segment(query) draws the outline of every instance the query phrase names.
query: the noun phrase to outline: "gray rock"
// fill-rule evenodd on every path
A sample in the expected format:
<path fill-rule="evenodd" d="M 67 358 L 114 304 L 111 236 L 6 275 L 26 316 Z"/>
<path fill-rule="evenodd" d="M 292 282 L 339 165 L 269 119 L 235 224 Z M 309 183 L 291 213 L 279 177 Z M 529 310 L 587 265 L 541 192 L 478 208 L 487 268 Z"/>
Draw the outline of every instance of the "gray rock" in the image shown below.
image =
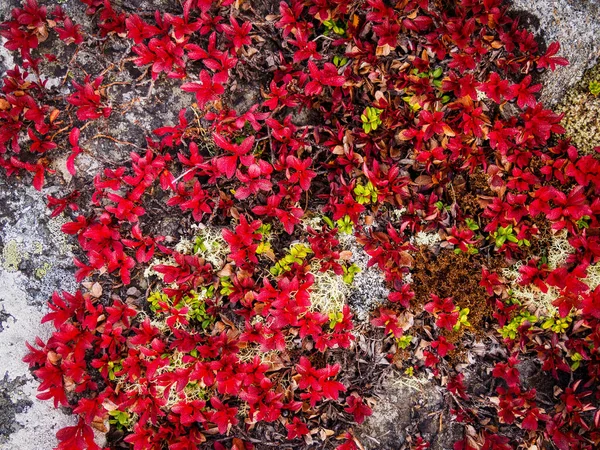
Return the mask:
<path fill-rule="evenodd" d="M 378 395 L 378 401 L 371 416 L 355 431 L 366 449 L 371 450 L 395 450 L 408 447 L 407 442 L 419 433 L 430 445 L 432 450 L 443 450 L 451 448 L 454 442 L 460 438 L 461 427 L 451 420 L 449 403 L 444 398 L 443 391 L 436 383 L 422 378 L 397 376 L 384 382 Z"/>
<path fill-rule="evenodd" d="M 547 71 L 541 75 L 541 81 L 544 87 L 541 98 L 546 105 L 553 106 L 559 102 L 569 88 L 575 85 L 582 77 L 585 71 L 595 65 L 600 57 L 600 2 L 587 0 L 513 0 L 513 5 L 511 9 L 514 15 L 520 17 L 523 24 L 547 45 L 558 40 L 562 46 L 559 55 L 568 58 L 570 65 L 565 67 L 557 67 L 555 72 Z"/>
<path fill-rule="evenodd" d="M 38 383 L 29 372 L 28 365 L 21 360 L 27 353 L 25 341 L 33 343 L 37 335 L 45 341 L 50 335 L 51 327 L 47 324 L 41 325 L 41 319 L 47 311 L 46 303 L 53 290 L 75 290 L 69 241 L 59 230 L 65 218 L 50 219 L 42 194 L 16 180 L 7 181 L 0 177 L 0 433 L 0 449 L 14 449 L 33 450 L 53 448 L 56 444 L 55 434 L 60 428 L 73 424 L 74 419 L 53 408 L 52 403 L 36 399 Z"/>

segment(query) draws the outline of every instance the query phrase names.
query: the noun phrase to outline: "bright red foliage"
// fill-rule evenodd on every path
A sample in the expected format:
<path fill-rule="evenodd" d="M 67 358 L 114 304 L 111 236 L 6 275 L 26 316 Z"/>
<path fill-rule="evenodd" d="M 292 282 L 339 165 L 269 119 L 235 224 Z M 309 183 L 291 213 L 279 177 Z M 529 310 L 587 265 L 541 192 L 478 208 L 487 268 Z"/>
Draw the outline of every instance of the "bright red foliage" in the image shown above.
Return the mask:
<path fill-rule="evenodd" d="M 600 416 L 598 410 L 600 291 L 592 282 L 600 256 L 600 182 L 597 155 L 582 155 L 566 140 L 559 139 L 562 117 L 537 102 L 541 84 L 533 84 L 533 71 L 567 64 L 555 42 L 542 54 L 534 36 L 506 14 L 507 5 L 499 0 L 449 2 L 368 0 L 357 8 L 342 0 L 280 1 L 277 15 L 261 18 L 259 9 L 231 0 L 188 0 L 167 12 L 133 14 L 108 0 L 83 0 L 93 23 L 89 36 L 58 7 L 50 13 L 34 0 L 26 0 L 0 28 L 7 50 L 20 52 L 20 65 L 6 72 L 0 93 L 0 165 L 8 175 L 33 174 L 32 185 L 40 191 L 58 156 L 66 155 L 66 169 L 83 186 L 87 179 L 75 170 L 81 154 L 94 155 L 99 123 L 107 130 L 132 107 L 115 102 L 112 78 L 131 62 L 152 78 L 146 101 L 167 76 L 171 86 L 193 93 L 197 102 L 140 144 L 126 143 L 142 149 L 121 166 L 104 167 L 85 191 L 46 196 L 53 215 L 71 215 L 62 230 L 78 241 L 76 278 L 87 290 L 53 295 L 43 322 L 51 322 L 56 330 L 46 343 L 37 338 L 25 359 L 40 382 L 39 397 L 69 408 L 80 417 L 77 425 L 58 431 L 59 449 L 95 448 L 91 426 L 102 428 L 110 409 L 128 413 L 128 426 L 114 425 L 134 449 L 194 449 L 203 444 L 249 450 L 253 446 L 237 437 L 260 430 L 258 422 L 270 422 L 279 436 L 300 442 L 320 439 L 324 406 L 361 424 L 370 413 L 370 386 L 334 363 L 355 341 L 354 316 L 349 304 L 329 309 L 312 303 L 326 279 L 340 277 L 350 285 L 360 262 L 370 278 L 378 270 L 388 303 L 368 311 L 371 325 L 385 329 L 375 341 L 393 367 L 424 372 L 447 384 L 457 421 L 466 424 L 466 436 L 454 448 L 502 449 L 552 441 L 559 449 L 597 447 Z M 480 328 L 507 348 L 485 356 L 494 362 L 492 376 L 503 380 L 493 401 L 483 405 L 457 362 L 457 354 L 483 362 L 461 338 L 472 331 L 455 326 L 468 310 Z M 414 286 L 408 275 L 435 269 L 437 261 L 455 254 L 469 260 L 483 294 L 477 305 L 452 292 L 438 297 L 439 286 Z M 49 38 L 78 46 L 67 69 L 80 80 L 66 96 L 47 88 L 44 69 L 62 55 L 40 54 L 40 44 Z M 557 380 L 551 401 L 521 384 L 520 362 L 534 357 Z M 80 72 L 79 49 L 110 53 L 113 44 L 129 53 L 97 75 Z M 555 296 L 540 311 L 513 294 L 521 288 Z M 547 257 L 557 236 L 549 230 L 564 233 L 572 249 L 559 261 Z M 341 449 L 360 448 L 358 438 L 338 423 L 335 437 Z M 221 234 L 223 240 L 187 234 L 195 223 Z M 503 279 L 501 272 L 521 260 L 518 280 Z M 520 108 L 513 116 L 504 103 L 511 100 Z M 308 246 L 300 257 L 294 251 L 296 242 Z M 166 232 L 163 225 L 173 218 L 177 226 Z M 422 438 L 416 438 L 412 447 L 427 448 Z M 477 416 L 479 407 L 487 408 L 485 422 Z M 245 96 L 249 79 L 257 88 Z"/>

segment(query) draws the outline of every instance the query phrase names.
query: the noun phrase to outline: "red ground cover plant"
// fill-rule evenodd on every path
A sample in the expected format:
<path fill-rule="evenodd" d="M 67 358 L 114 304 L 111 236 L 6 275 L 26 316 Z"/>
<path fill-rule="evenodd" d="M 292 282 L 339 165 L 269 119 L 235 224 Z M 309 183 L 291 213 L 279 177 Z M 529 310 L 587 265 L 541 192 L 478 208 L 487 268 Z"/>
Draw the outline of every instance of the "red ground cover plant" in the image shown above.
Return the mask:
<path fill-rule="evenodd" d="M 59 6 L 50 12 L 34 0 L 27 0 L 0 28 L 7 49 L 18 53 L 19 65 L 5 73 L 0 93 L 0 165 L 8 175 L 31 173 L 34 188 L 42 189 L 54 158 L 68 154 L 67 170 L 75 176 L 80 134 L 90 124 L 113 115 L 104 72 L 74 78 L 68 96 L 56 97 L 46 87 L 42 69 L 57 56 L 40 54 L 39 46 L 54 34 L 68 46 L 123 40 L 132 48 L 130 61 L 158 85 L 171 77 L 197 101 L 179 114 L 179 122 L 152 130 L 145 148 L 131 153 L 128 164 L 103 168 L 88 191 L 47 197 L 52 213 L 72 216 L 62 230 L 78 241 L 76 278 L 83 286 L 75 293 L 54 293 L 45 319 L 57 329 L 46 343 L 38 338 L 25 359 L 40 382 L 40 398 L 68 408 L 79 417 L 77 425 L 58 431 L 58 449 L 97 449 L 91 428 L 113 433 L 112 447 L 140 449 L 261 448 L 261 430 L 270 423 L 272 445 L 289 441 L 293 447 L 353 449 L 363 447 L 352 428 L 373 412 L 364 386 L 347 384 L 339 356 L 356 340 L 353 313 L 348 304 L 334 312 L 314 308 L 316 266 L 341 276 L 350 270 L 337 235 L 350 228 L 389 288 L 389 302 L 372 311 L 371 325 L 384 331 L 377 338 L 392 342 L 391 358 L 403 348 L 417 352 L 413 340 L 426 341 L 411 371 L 432 373 L 452 396 L 454 419 L 466 427 L 454 449 L 501 449 L 551 445 L 562 450 L 599 448 L 600 296 L 595 266 L 600 260 L 600 184 L 597 155 L 582 155 L 561 136 L 560 116 L 538 102 L 537 72 L 567 64 L 555 42 L 545 49 L 511 16 L 502 0 L 422 1 L 289 0 L 262 15 L 258 6 L 225 0 L 186 0 L 177 13 L 129 14 L 107 0 L 84 0 L 95 34 L 86 35 Z M 470 258 L 484 295 L 475 306 L 433 284 L 426 298 L 417 297 L 409 279 L 423 250 L 423 236 L 435 236 L 436 250 Z M 465 376 L 452 363 L 466 333 L 478 333 L 483 320 L 494 321 L 492 332 L 503 343 L 507 357 L 490 372 L 498 381 L 493 398 L 474 397 Z M 181 217 L 220 229 L 225 258 L 209 258 L 202 246 L 186 251 L 151 225 L 156 201 Z M 549 403 L 521 381 L 519 361 L 533 355 L 557 381 Z M 262 98 L 244 111 L 234 110 L 226 97 L 244 70 L 257 74 Z M 502 271 L 521 260 L 517 285 L 534 290 L 534 299 L 550 292 L 556 294 L 538 318 L 534 303 L 520 302 Z M 556 267 L 547 258 L 558 232 L 572 246 Z M 153 289 L 142 295 L 138 287 L 147 268 Z M 323 219 L 319 231 L 302 225 L 315 214 Z M 429 448 L 421 436 L 414 436 L 412 449 Z M 301 124 L 297 112 L 307 112 L 314 120 Z M 425 325 L 408 332 L 416 315 Z M 80 194 L 92 201 L 77 204 Z M 474 311 L 489 311 L 482 320 Z M 306 247 L 288 247 L 293 240 Z"/>

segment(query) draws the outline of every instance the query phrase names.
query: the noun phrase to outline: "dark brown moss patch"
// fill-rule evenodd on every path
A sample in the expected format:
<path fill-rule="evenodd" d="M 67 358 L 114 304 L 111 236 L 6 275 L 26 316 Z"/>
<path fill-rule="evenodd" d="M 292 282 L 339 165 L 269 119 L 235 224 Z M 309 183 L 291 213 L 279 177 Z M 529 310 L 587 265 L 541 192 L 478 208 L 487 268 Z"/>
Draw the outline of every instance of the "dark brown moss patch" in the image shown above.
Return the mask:
<path fill-rule="evenodd" d="M 488 303 L 488 296 L 485 289 L 479 285 L 481 274 L 482 265 L 478 258 L 463 253 L 457 254 L 450 250 L 441 250 L 437 256 L 426 247 L 422 247 L 419 252 L 415 254 L 415 261 L 412 274 L 415 297 L 414 302 L 417 309 L 431 300 L 430 293 L 443 297 L 452 297 L 457 307 L 470 309 L 469 318 L 471 324 L 470 331 L 477 333 L 484 332 L 486 322 L 493 312 Z"/>

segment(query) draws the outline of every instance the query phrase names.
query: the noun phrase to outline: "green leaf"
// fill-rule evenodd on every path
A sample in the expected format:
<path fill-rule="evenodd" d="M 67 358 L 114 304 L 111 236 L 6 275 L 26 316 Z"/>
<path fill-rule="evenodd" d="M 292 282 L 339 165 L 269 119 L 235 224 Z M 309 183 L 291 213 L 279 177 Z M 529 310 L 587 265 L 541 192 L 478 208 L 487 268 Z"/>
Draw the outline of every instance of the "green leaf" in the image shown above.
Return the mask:
<path fill-rule="evenodd" d="M 332 229 L 336 227 L 335 226 L 333 222 L 330 218 L 326 216 L 322 216 L 322 220 Z"/>
<path fill-rule="evenodd" d="M 473 219 L 467 218 L 466 217 L 465 222 L 467 226 L 470 230 L 475 231 L 479 230 L 479 226 L 478 225 Z"/>
<path fill-rule="evenodd" d="M 600 95 L 600 81 L 591 81 L 589 84 L 589 90 L 592 95 L 596 96 Z"/>
<path fill-rule="evenodd" d="M 549 318 L 543 323 L 541 327 L 544 329 L 548 329 L 553 326 L 555 322 L 553 318 Z"/>

